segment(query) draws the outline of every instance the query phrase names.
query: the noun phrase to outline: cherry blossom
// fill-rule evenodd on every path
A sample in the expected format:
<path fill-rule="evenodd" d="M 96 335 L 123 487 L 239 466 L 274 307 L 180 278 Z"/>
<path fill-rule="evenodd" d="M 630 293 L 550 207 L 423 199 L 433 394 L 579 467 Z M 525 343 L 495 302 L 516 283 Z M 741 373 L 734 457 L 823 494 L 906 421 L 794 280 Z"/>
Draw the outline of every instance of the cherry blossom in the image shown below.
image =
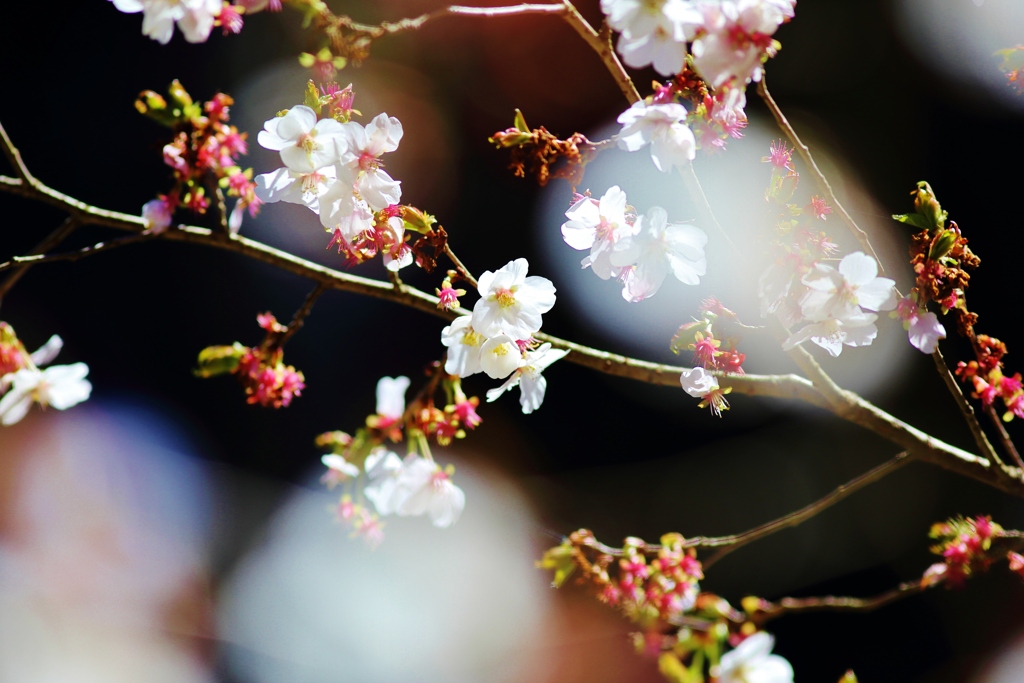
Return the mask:
<path fill-rule="evenodd" d="M 762 631 L 748 637 L 735 648 L 722 656 L 718 669 L 718 683 L 793 683 L 794 673 L 792 666 L 785 658 L 771 653 L 774 643 L 774 638 L 766 632 Z"/>
<path fill-rule="evenodd" d="M 697 398 L 703 398 L 708 395 L 711 391 L 719 387 L 717 379 L 711 375 L 703 368 L 698 366 L 693 368 L 683 370 L 681 374 L 680 381 L 683 389 L 691 396 Z"/>
<path fill-rule="evenodd" d="M 904 327 L 908 332 L 910 344 L 927 355 L 935 352 L 939 340 L 946 338 L 945 330 L 934 313 L 920 310 L 915 300 L 908 297 L 900 300 L 896 308 L 896 314 L 903 322 Z"/>
<path fill-rule="evenodd" d="M 626 195 L 618 186 L 614 186 L 605 192 L 600 201 L 585 197 L 576 202 L 565 214 L 569 220 L 562 225 L 561 230 L 565 242 L 571 247 L 578 250 L 590 250 L 590 254 L 582 260 L 582 267 L 591 267 L 594 273 L 603 279 L 619 277 L 623 268 L 613 266 L 610 261 L 611 251 L 615 243 L 622 238 L 634 235 L 637 228 L 625 219 Z"/>
<path fill-rule="evenodd" d="M 365 487 L 363 492 L 381 515 L 397 514 L 401 516 L 416 516 L 428 513 L 436 527 L 448 527 L 456 522 L 465 506 L 465 496 L 463 491 L 451 482 L 449 472 L 443 471 L 434 461 L 412 453 L 403 461 L 393 452 L 378 447 L 367 458 L 365 466 L 371 483 Z"/>
<path fill-rule="evenodd" d="M 376 416 L 388 425 L 376 425 L 379 429 L 397 423 L 405 413 L 405 394 L 411 383 L 409 377 L 400 376 L 395 378 L 384 377 L 379 380 L 376 390 Z"/>
<path fill-rule="evenodd" d="M 623 238 L 615 244 L 610 259 L 613 266 L 619 267 L 634 266 L 624 279 L 623 297 L 628 301 L 637 302 L 654 295 L 661 286 L 670 271 L 684 284 L 697 285 L 700 277 L 706 273 L 706 260 L 704 249 L 707 239 L 707 234 L 695 226 L 668 223 L 667 213 L 663 208 L 655 206 L 636 221 L 636 235 Z"/>
<path fill-rule="evenodd" d="M 877 335 L 877 328 L 874 323 L 878 316 L 863 312 L 858 306 L 848 306 L 831 317 L 808 325 L 790 336 L 783 344 L 783 349 L 788 350 L 805 341 L 809 340 L 828 351 L 831 356 L 838 357 L 844 344 L 853 347 L 870 345 Z"/>
<path fill-rule="evenodd" d="M 508 380 L 499 387 L 489 390 L 486 395 L 488 402 L 493 402 L 505 392 L 510 390 L 518 385 L 521 391 L 520 402 L 523 414 L 529 414 L 541 407 L 546 391 L 547 381 L 542 374 L 545 369 L 568 354 L 567 350 L 552 348 L 551 343 L 545 343 L 535 350 L 526 352 L 520 362 L 520 366 Z"/>
<path fill-rule="evenodd" d="M 724 0 L 719 3 L 706 3 L 701 6 L 704 13 L 704 30 L 693 42 L 692 48 L 695 70 L 714 88 L 718 88 L 731 81 L 742 87 L 747 82 L 760 80 L 762 62 L 774 53 L 776 47 L 771 37 L 782 23 L 793 16 L 793 4 L 787 0 Z"/>
<path fill-rule="evenodd" d="M 310 107 L 299 105 L 292 108 L 283 116 L 273 118 L 265 122 L 263 131 L 258 134 L 259 144 L 267 149 L 280 151 L 282 161 L 289 169 L 304 174 L 309 174 L 337 162 L 343 152 L 347 150 L 347 139 L 343 132 L 343 124 L 331 119 L 317 120 L 317 115 Z"/>
<path fill-rule="evenodd" d="M 682 71 L 687 53 L 686 41 L 693 39 L 703 20 L 702 14 L 688 0 L 602 0 L 601 9 L 608 17 L 609 26 L 621 33 L 617 48 L 626 64 L 634 68 L 642 68 L 652 64 L 659 73 L 666 76 L 674 75 Z"/>
<path fill-rule="evenodd" d="M 320 213 L 319 200 L 336 180 L 336 169 L 332 165 L 307 173 L 297 172 L 285 166 L 275 171 L 257 176 L 255 194 L 264 203 L 272 203 L 281 201 L 304 205 L 315 213 Z"/>
<path fill-rule="evenodd" d="M 448 350 L 445 365 L 445 373 L 465 377 L 481 372 L 481 347 L 487 339 L 473 329 L 471 316 L 461 316 L 443 329 L 441 339 L 443 344 Z"/>
<path fill-rule="evenodd" d="M 397 510 L 397 506 L 401 501 L 397 495 L 399 479 L 403 471 L 403 463 L 397 454 L 382 447 L 377 447 L 367 457 L 364 464 L 365 470 L 370 483 L 364 487 L 363 492 L 366 497 L 374 506 L 379 514 L 384 515 L 394 514 Z"/>
<path fill-rule="evenodd" d="M 27 413 L 33 402 L 38 402 L 42 407 L 51 406 L 59 410 L 64 410 L 88 399 L 91 392 L 91 385 L 85 378 L 89 371 L 88 366 L 82 362 L 69 365 L 52 366 L 42 370 L 35 368 L 23 368 L 13 373 L 9 380 L 11 388 L 0 400 L 0 421 L 4 425 L 11 425 L 21 420 Z"/>
<path fill-rule="evenodd" d="M 401 196 L 400 181 L 393 180 L 384 170 L 379 156 L 396 150 L 403 135 L 403 127 L 398 119 L 381 113 L 365 126 L 355 122 L 340 124 L 347 144 L 341 154 L 337 176 L 350 187 L 354 188 L 371 209 L 378 211 L 400 202 Z"/>
<path fill-rule="evenodd" d="M 146 229 L 155 234 L 159 234 L 165 232 L 172 222 L 173 210 L 165 195 L 146 203 L 143 207 L 141 213 L 146 225 Z"/>
<path fill-rule="evenodd" d="M 720 417 L 722 411 L 730 409 L 725 395 L 731 392 L 731 388 L 722 389 L 719 384 L 717 378 L 711 375 L 703 368 L 699 366 L 682 371 L 679 382 L 686 393 L 693 397 L 702 399 L 699 405 L 701 408 L 710 406 L 713 415 Z"/>
<path fill-rule="evenodd" d="M 473 328 L 488 338 L 500 334 L 506 334 L 516 340 L 527 339 L 542 326 L 542 315 L 553 307 L 555 300 L 555 288 L 552 282 L 546 278 L 538 276 L 527 276 L 529 262 L 524 258 L 519 258 L 507 264 L 496 272 L 486 271 L 478 278 L 478 291 L 481 297 L 475 305 L 472 317 Z"/>
<path fill-rule="evenodd" d="M 195 43 L 203 42 L 208 38 L 216 19 L 221 13 L 223 6 L 222 0 L 111 0 L 117 9 L 126 13 L 134 13 L 143 12 L 143 34 L 163 44 L 167 44 L 173 35 L 176 21 L 187 41 Z"/>
<path fill-rule="evenodd" d="M 682 167 L 695 158 L 696 150 L 696 141 L 693 133 L 685 122 L 687 114 L 685 107 L 676 103 L 648 105 L 642 100 L 635 103 L 618 117 L 617 121 L 623 126 L 618 136 L 618 146 L 627 151 L 636 151 L 649 144 L 651 145 L 651 157 L 656 167 L 663 172 L 669 172 L 675 167 Z"/>
<path fill-rule="evenodd" d="M 504 379 L 517 370 L 522 359 L 522 353 L 515 340 L 508 336 L 501 334 L 488 339 L 482 346 L 480 352 L 480 366 L 487 375 L 493 379 Z"/>
<path fill-rule="evenodd" d="M 417 516 L 428 513 L 434 526 L 440 528 L 446 528 L 457 522 L 465 506 L 465 493 L 451 481 L 449 472 L 443 471 L 434 461 L 418 456 L 406 457 L 396 490 L 400 499 L 396 511 L 399 516 Z"/>
<path fill-rule="evenodd" d="M 324 194 L 320 196 L 318 204 L 321 223 L 328 232 L 334 232 L 335 240 L 342 238 L 345 244 L 354 240 L 360 235 L 374 226 L 374 213 L 365 201 L 355 197 L 351 187 L 341 180 L 328 187 Z"/>
<path fill-rule="evenodd" d="M 819 321 L 836 316 L 847 307 L 860 307 L 873 311 L 887 311 L 896 307 L 895 282 L 889 278 L 877 277 L 878 269 L 876 260 L 860 251 L 846 255 L 841 261 L 838 270 L 827 265 L 818 264 L 800 280 L 809 290 L 801 301 L 801 310 L 804 317 L 813 321 Z"/>
<path fill-rule="evenodd" d="M 321 461 L 328 469 L 321 478 L 321 481 L 331 489 L 337 484 L 351 478 L 358 477 L 360 471 L 357 466 L 347 461 L 343 456 L 335 454 L 329 454 L 322 456 Z"/>

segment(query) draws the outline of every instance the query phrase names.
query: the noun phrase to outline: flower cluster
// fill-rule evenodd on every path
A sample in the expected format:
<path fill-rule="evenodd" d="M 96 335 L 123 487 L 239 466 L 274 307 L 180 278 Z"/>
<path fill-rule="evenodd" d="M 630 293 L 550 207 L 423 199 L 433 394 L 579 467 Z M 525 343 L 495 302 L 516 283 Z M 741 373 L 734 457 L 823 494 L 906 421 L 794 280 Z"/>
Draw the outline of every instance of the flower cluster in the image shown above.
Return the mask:
<path fill-rule="evenodd" d="M 33 403 L 37 403 L 44 408 L 51 406 L 59 410 L 64 410 L 88 399 L 91 392 L 91 385 L 85 378 L 89 370 L 87 364 L 56 365 L 39 369 L 53 361 L 63 346 L 63 341 L 55 334 L 37 351 L 29 354 L 12 327 L 4 321 L 0 321 L 0 424 L 7 426 L 17 423 L 27 414 Z"/>
<path fill-rule="evenodd" d="M 354 535 L 362 537 L 373 547 L 383 539 L 381 517 L 390 515 L 411 516 L 429 515 L 434 525 L 442 528 L 455 524 L 465 506 L 465 494 L 451 481 L 454 470 L 451 466 L 443 469 L 434 461 L 429 448 L 428 437 L 433 436 L 442 444 L 449 442 L 441 432 L 443 425 L 474 427 L 481 423 L 475 412 L 476 398 L 469 399 L 463 394 L 457 378 L 450 378 L 445 387 L 452 400 L 443 410 L 435 410 L 431 394 L 444 374 L 436 368 L 433 380 L 423 394 L 407 409 L 405 397 L 410 381 L 407 377 L 383 378 L 378 382 L 376 412 L 367 418 L 366 425 L 352 436 L 340 431 L 326 433 L 317 438 L 317 446 L 330 448 L 332 452 L 321 458 L 327 470 L 320 480 L 331 488 L 344 483 L 346 490 L 337 507 L 337 519 L 352 526 Z M 403 459 L 383 444 L 387 441 L 398 443 L 405 439 L 409 452 Z M 361 500 L 365 498 L 372 506 L 353 501 L 353 493 Z M 427 431 L 432 422 L 433 430 Z"/>
<path fill-rule="evenodd" d="M 619 280 L 623 284 L 622 295 L 627 301 L 638 302 L 656 293 L 670 272 L 684 284 L 695 285 L 706 272 L 706 259 L 704 251 L 708 236 L 696 226 L 668 222 L 667 212 L 661 207 L 651 207 L 644 216 L 639 216 L 628 206 L 625 193 L 617 186 L 613 186 L 598 200 L 579 194 L 565 215 L 569 220 L 560 227 L 566 244 L 578 250 L 588 250 L 589 254 L 581 262 L 583 268 L 590 267 L 599 278 Z"/>
<path fill-rule="evenodd" d="M 685 68 L 665 84 L 654 83 L 654 92 L 648 99 L 651 104 L 688 103 L 686 122 L 695 136 L 696 148 L 711 152 L 723 150 L 729 138 L 739 139 L 743 137 L 743 131 L 748 122 L 745 112 L 746 98 L 745 88 L 726 86 L 712 91 L 707 84 L 692 68 L 692 60 L 688 59 Z"/>
<path fill-rule="evenodd" d="M 233 98 L 220 92 L 206 103 L 197 104 L 177 80 L 169 86 L 167 99 L 153 91 L 144 91 L 136 102 L 137 111 L 174 130 L 174 139 L 163 148 L 163 160 L 173 171 L 175 185 L 169 192 L 146 204 L 142 211 L 148 230 L 162 233 L 171 223 L 174 212 L 180 208 L 189 210 L 198 215 L 206 214 L 212 202 L 222 203 L 223 195 L 238 198 L 229 216 L 223 216 L 232 232 L 238 232 L 246 208 L 252 217 L 258 213 L 261 203 L 255 193 L 256 187 L 252 180 L 252 169 L 240 169 L 237 159 L 248 151 L 247 133 L 239 133 L 236 127 L 227 123 Z"/>
<path fill-rule="evenodd" d="M 143 34 L 165 45 L 171 40 L 176 25 L 189 43 L 205 42 L 216 25 L 223 29 L 224 34 L 241 32 L 243 24 L 242 14 L 254 13 L 266 8 L 273 10 L 281 10 L 281 0 L 238 0 L 235 5 L 225 0 L 111 0 L 117 9 L 125 13 L 143 13 Z"/>
<path fill-rule="evenodd" d="M 725 396 L 732 391 L 729 387 L 723 389 L 712 372 L 744 374 L 742 365 L 746 358 L 745 354 L 738 351 L 737 346 L 745 331 L 753 328 L 743 325 L 736 314 L 712 297 L 703 301 L 700 310 L 702 318 L 682 325 L 673 337 L 670 345 L 673 352 L 678 354 L 686 350 L 692 351 L 693 368 L 681 372 L 680 382 L 686 393 L 701 400 L 699 407 L 710 407 L 713 415 L 720 416 L 722 411 L 730 408 Z"/>
<path fill-rule="evenodd" d="M 538 276 L 527 276 L 528 265 L 527 259 L 521 258 L 507 264 L 496 272 L 486 271 L 479 277 L 477 287 L 480 298 L 475 304 L 472 315 L 461 316 L 442 330 L 441 342 L 448 350 L 444 372 L 463 378 L 482 371 L 493 379 L 506 379 L 502 386 L 487 391 L 487 401 L 494 401 L 503 393 L 519 386 L 521 393 L 520 402 L 523 413 L 530 413 L 539 408 L 545 397 L 547 382 L 542 373 L 547 367 L 567 354 L 567 350 L 553 349 L 550 343 L 538 344 L 532 337 L 542 327 L 542 315 L 553 307 L 555 300 L 555 287 L 549 279 Z"/>
<path fill-rule="evenodd" d="M 319 216 L 322 225 L 331 236 L 328 248 L 336 246 L 353 265 L 381 254 L 387 269 L 395 271 L 413 263 L 413 254 L 404 234 L 411 224 L 403 218 L 400 183 L 385 172 L 380 156 L 397 150 L 404 129 L 398 119 L 381 113 L 365 126 L 351 120 L 353 96 L 351 86 L 341 89 L 331 83 L 318 93 L 311 81 L 304 104 L 296 106 L 267 121 L 257 139 L 263 147 L 279 152 L 284 167 L 256 177 L 256 196 L 266 203 L 282 201 L 304 205 Z"/>
<path fill-rule="evenodd" d="M 986 571 L 992 562 L 987 552 L 991 549 L 993 539 L 999 536 L 1003 531 L 1001 526 L 992 522 L 990 517 L 980 516 L 972 519 L 956 518 L 931 526 L 929 537 L 939 542 L 930 548 L 932 552 L 942 557 L 943 561 L 928 568 L 922 579 L 922 585 L 931 586 L 941 582 L 952 588 L 962 587 L 966 579 L 973 573 Z"/>
<path fill-rule="evenodd" d="M 237 342 L 230 346 L 209 346 L 199 353 L 196 375 L 205 378 L 226 374 L 233 374 L 243 386 L 247 403 L 276 408 L 286 407 L 305 389 L 305 379 L 302 372 L 283 362 L 283 351 L 279 341 L 288 328 L 279 324 L 274 316 L 268 312 L 257 316 L 257 322 L 267 332 L 264 341 L 257 347 L 246 347 Z"/>
<path fill-rule="evenodd" d="M 945 331 L 935 313 L 927 312 L 927 304 L 934 301 L 943 315 L 951 315 L 956 321 L 958 332 L 970 341 L 975 355 L 975 360 L 957 363 L 956 375 L 973 389 L 972 396 L 980 400 L 986 409 L 991 408 L 998 397 L 1004 405 L 1003 420 L 1009 421 L 1016 417 L 1024 417 L 1024 392 L 1020 373 L 1009 374 L 1004 368 L 1003 359 L 1007 352 L 1006 345 L 997 338 L 975 332 L 978 316 L 968 308 L 965 293 L 971 277 L 969 272 L 980 265 L 980 258 L 973 253 L 956 223 L 949 220 L 930 185 L 922 180 L 913 192 L 915 213 L 894 215 L 894 219 L 920 229 L 912 238 L 909 259 L 915 274 L 915 284 L 906 300 L 900 302 L 897 313 L 907 327 L 912 345 L 925 352 L 934 351 L 938 340 L 945 337 Z"/>
<path fill-rule="evenodd" d="M 763 681 L 767 683 L 793 683 L 793 669 L 781 656 L 770 654 L 775 640 L 756 626 L 752 616 L 756 610 L 738 611 L 720 596 L 700 591 L 699 582 L 703 577 L 703 570 L 694 550 L 681 535 L 673 533 L 662 536 L 660 545 L 650 545 L 637 538 L 627 538 L 621 549 L 611 548 L 596 541 L 590 531 L 582 529 L 571 534 L 559 545 L 546 551 L 536 566 L 553 571 L 555 588 L 563 585 L 570 576 L 576 575 L 578 583 L 589 586 L 599 600 L 617 608 L 642 631 L 634 634 L 634 642 L 640 652 L 658 657 L 659 669 L 670 681 L 704 681 L 704 670 L 717 682 Z M 764 602 L 754 598 L 757 607 Z M 727 646 L 734 648 L 722 655 Z"/>
<path fill-rule="evenodd" d="M 774 213 L 773 261 L 758 280 L 762 317 L 773 313 L 788 327 L 804 325 L 784 341 L 783 348 L 788 349 L 809 340 L 838 357 L 844 345 L 853 347 L 869 345 L 877 335 L 876 312 L 893 310 L 897 304 L 894 280 L 878 276 L 878 265 L 874 258 L 856 251 L 841 258 L 837 268 L 824 262 L 838 250 L 825 233 L 815 227 L 819 221 L 826 221 L 831 209 L 823 199 L 813 195 L 808 204 L 802 206 L 792 201 L 800 178 L 792 162 L 792 151 L 782 142 L 775 142 L 762 161 L 771 165 L 772 173 L 766 195 L 769 207 Z"/>
<path fill-rule="evenodd" d="M 684 109 L 664 110 L 656 115 L 680 122 L 685 120 L 699 132 L 705 147 L 720 148 L 728 137 L 741 137 L 740 130 L 746 125 L 745 106 L 745 88 L 748 83 L 760 80 L 763 63 L 776 54 L 781 45 L 772 38 L 779 26 L 794 17 L 796 0 L 722 0 L 716 3 L 697 0 L 602 0 L 601 7 L 611 28 L 620 32 L 617 48 L 626 64 L 637 69 L 650 65 L 663 76 L 676 77 L 670 85 L 661 87 L 644 107 L 674 104 L 677 94 L 691 101 L 693 112 L 688 117 Z M 681 133 L 677 133 L 678 152 L 692 160 L 695 143 L 693 133 L 687 128 L 685 145 Z M 636 117 L 626 112 L 619 123 L 628 124 L 623 118 Z"/>

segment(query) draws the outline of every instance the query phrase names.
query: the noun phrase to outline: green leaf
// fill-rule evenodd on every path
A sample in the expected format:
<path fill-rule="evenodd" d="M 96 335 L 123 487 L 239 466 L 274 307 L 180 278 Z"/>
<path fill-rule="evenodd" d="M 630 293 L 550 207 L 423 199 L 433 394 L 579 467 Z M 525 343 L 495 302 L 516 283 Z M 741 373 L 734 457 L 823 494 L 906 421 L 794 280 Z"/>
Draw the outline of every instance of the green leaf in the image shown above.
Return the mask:
<path fill-rule="evenodd" d="M 575 550 L 567 539 L 559 546 L 547 550 L 539 561 L 534 564 L 539 568 L 553 570 L 554 574 L 552 585 L 557 588 L 562 586 L 576 568 L 575 557 Z"/>
<path fill-rule="evenodd" d="M 205 378 L 232 373 L 237 368 L 241 358 L 249 349 L 236 341 L 232 346 L 211 346 L 204 349 L 198 355 L 198 367 L 193 371 L 197 376 Z"/>
<path fill-rule="evenodd" d="M 925 230 L 930 230 L 934 227 L 932 222 L 926 217 L 917 213 L 913 213 L 911 214 L 893 214 L 892 218 L 897 221 L 903 223 Z"/>

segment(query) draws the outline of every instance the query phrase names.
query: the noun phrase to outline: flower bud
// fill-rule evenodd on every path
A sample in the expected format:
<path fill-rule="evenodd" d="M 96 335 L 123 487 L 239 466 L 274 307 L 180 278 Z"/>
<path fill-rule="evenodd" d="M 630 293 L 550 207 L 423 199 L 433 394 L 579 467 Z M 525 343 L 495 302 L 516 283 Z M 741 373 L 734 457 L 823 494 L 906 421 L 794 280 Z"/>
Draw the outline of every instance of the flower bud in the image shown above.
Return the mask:
<path fill-rule="evenodd" d="M 930 248 L 928 256 L 930 260 L 938 260 L 949 253 L 957 241 L 957 234 L 951 230 L 944 230 L 934 239 Z"/>
<path fill-rule="evenodd" d="M 234 372 L 238 366 L 241 359 L 249 350 L 236 341 L 232 346 L 211 346 L 202 350 L 198 357 L 198 367 L 193 371 L 197 376 L 205 378 Z"/>
<path fill-rule="evenodd" d="M 913 193 L 915 210 L 920 214 L 927 218 L 931 226 L 941 230 L 945 223 L 947 213 L 943 211 L 930 185 L 925 181 L 921 181 L 917 183 L 918 189 Z"/>

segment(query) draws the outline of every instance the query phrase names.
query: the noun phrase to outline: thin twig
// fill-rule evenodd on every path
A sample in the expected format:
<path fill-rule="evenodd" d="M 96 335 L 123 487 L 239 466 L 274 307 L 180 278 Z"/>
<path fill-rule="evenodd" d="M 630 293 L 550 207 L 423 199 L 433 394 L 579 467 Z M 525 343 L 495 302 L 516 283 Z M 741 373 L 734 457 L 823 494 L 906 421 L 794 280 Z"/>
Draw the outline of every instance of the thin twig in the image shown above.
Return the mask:
<path fill-rule="evenodd" d="M 19 150 L 14 145 L 7 133 L 0 123 L 0 143 L 2 143 L 4 153 L 10 163 L 20 178 L 30 185 L 34 185 L 36 180 L 22 160 Z"/>
<path fill-rule="evenodd" d="M 724 546 L 703 563 L 705 570 L 730 553 L 750 543 L 768 536 L 786 528 L 794 527 L 799 525 L 868 485 L 877 481 L 908 464 L 912 459 L 909 453 L 904 451 L 882 464 L 838 487 L 831 493 L 799 510 L 762 525 L 741 533 L 729 536 L 707 538 L 699 546 L 704 547 Z"/>
<path fill-rule="evenodd" d="M 69 216 L 63 223 L 32 250 L 28 255 L 38 255 L 43 254 L 60 245 L 81 223 L 73 216 Z M 20 279 L 25 275 L 32 264 L 24 264 L 0 283 L 0 305 L 3 299 Z"/>
<path fill-rule="evenodd" d="M 313 306 L 317 300 L 328 288 L 323 282 L 319 282 L 311 293 L 306 298 L 301 307 L 297 310 L 288 326 L 284 332 L 273 344 L 275 348 L 281 348 L 303 326 L 305 318 L 309 315 Z"/>
<path fill-rule="evenodd" d="M 641 99 L 640 95 L 626 71 L 611 44 L 608 33 L 603 36 L 596 31 L 577 10 L 570 0 L 563 0 L 565 11 L 564 18 L 570 25 L 598 55 L 630 104 L 637 102 Z"/>
<path fill-rule="evenodd" d="M 977 445 L 981 453 L 995 462 L 1004 464 L 979 423 L 972 407 L 963 394 L 961 389 L 950 371 L 937 344 L 935 351 L 931 354 L 937 369 L 947 388 L 954 398 L 961 412 L 971 431 Z M 1024 468 L 1024 463 L 1018 462 L 1018 466 Z"/>
<path fill-rule="evenodd" d="M 922 592 L 925 588 L 920 581 L 908 581 L 891 590 L 869 598 L 830 596 L 802 598 L 783 598 L 773 603 L 769 603 L 757 621 L 765 622 L 787 614 L 823 610 L 851 612 L 849 611 L 866 612 L 880 608 L 902 598 Z"/>
<path fill-rule="evenodd" d="M 452 262 L 456 269 L 460 277 L 475 288 L 478 288 L 478 282 L 475 278 L 454 253 L 447 241 L 446 240 L 444 247 L 444 252 Z"/>
<path fill-rule="evenodd" d="M 993 407 L 989 404 L 984 410 L 994 425 L 1004 447 L 1014 460 L 1018 467 L 1024 470 L 1024 461 L 1015 446 L 1010 435 L 1005 428 L 1002 421 Z"/>
<path fill-rule="evenodd" d="M 148 240 L 159 236 L 148 232 L 143 232 L 107 241 L 103 241 L 74 251 L 51 254 L 43 254 L 24 256 L 16 256 L 11 260 L 0 264 L 0 272 L 16 268 L 60 261 L 74 261 L 115 248 Z"/>
<path fill-rule="evenodd" d="M 819 187 L 864 250 L 873 257 L 878 265 L 880 272 L 884 275 L 884 268 L 867 235 L 857 224 L 836 197 L 829 182 L 817 165 L 809 149 L 801 140 L 768 91 L 765 79 L 763 75 L 758 85 L 758 92 L 771 112 L 778 125 L 794 145 L 803 160 L 811 170 Z"/>

